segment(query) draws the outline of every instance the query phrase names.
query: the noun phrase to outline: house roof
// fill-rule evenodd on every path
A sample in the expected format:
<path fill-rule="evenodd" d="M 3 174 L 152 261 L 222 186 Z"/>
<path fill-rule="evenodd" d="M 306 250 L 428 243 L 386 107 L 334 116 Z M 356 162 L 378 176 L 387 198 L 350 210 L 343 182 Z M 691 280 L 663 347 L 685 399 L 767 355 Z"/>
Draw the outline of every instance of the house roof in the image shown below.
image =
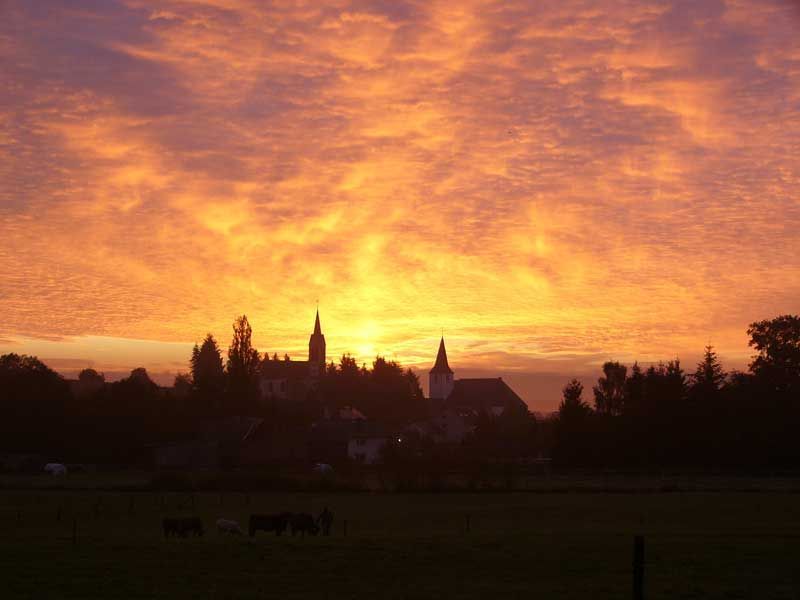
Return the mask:
<path fill-rule="evenodd" d="M 454 382 L 453 390 L 445 402 L 448 407 L 469 408 L 476 410 L 488 411 L 491 407 L 501 407 L 507 410 L 527 410 L 527 406 L 521 398 L 500 378 L 474 378 L 470 379 L 459 379 Z"/>
<path fill-rule="evenodd" d="M 270 360 L 268 361 L 263 361 L 260 366 L 260 372 L 262 377 L 266 379 L 302 379 L 309 376 L 309 365 L 308 361 L 300 361 Z"/>
<path fill-rule="evenodd" d="M 449 374 L 453 374 L 453 372 L 450 368 L 448 363 L 446 351 L 443 337 L 442 336 L 440 343 L 439 349 L 434 367 L 430 371 L 431 374 L 442 373 Z"/>

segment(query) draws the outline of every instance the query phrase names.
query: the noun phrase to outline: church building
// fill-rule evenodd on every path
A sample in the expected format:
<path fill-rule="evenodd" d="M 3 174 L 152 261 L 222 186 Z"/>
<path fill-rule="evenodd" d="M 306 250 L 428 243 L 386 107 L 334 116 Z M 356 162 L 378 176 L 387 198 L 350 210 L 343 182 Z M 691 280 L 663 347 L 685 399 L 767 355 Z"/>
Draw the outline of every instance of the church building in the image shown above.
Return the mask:
<path fill-rule="evenodd" d="M 262 399 L 269 400 L 301 401 L 306 399 L 311 391 L 316 388 L 319 377 L 324 374 L 326 363 L 326 341 L 321 329 L 319 311 L 317 309 L 314 328 L 309 340 L 308 360 L 304 361 L 284 360 L 266 360 L 261 363 L 261 371 L 260 387 Z"/>
<path fill-rule="evenodd" d="M 502 378 L 476 378 L 454 379 L 454 371 L 449 367 L 444 339 L 442 336 L 434 366 L 429 373 L 429 395 L 432 402 L 440 404 L 440 408 L 460 411 L 483 412 L 495 416 L 508 412 L 527 412 L 527 405 Z"/>

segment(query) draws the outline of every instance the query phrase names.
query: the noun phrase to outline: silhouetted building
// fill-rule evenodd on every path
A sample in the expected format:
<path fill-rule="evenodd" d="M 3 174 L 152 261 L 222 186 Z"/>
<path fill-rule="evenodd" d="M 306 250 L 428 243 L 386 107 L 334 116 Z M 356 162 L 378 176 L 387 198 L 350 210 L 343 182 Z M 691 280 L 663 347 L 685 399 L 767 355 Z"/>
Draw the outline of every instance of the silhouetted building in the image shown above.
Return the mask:
<path fill-rule="evenodd" d="M 466 436 L 475 430 L 476 413 L 472 410 L 460 410 L 444 408 L 426 420 L 413 423 L 406 428 L 404 432 L 413 434 L 430 439 L 437 443 L 457 444 L 463 441 Z"/>
<path fill-rule="evenodd" d="M 453 389 L 454 373 L 449 366 L 443 337 L 442 336 L 434 368 L 429 371 L 429 382 L 430 398 L 434 400 L 444 400 L 449 396 Z"/>
<path fill-rule="evenodd" d="M 326 345 L 325 338 L 321 331 L 319 312 L 317 308 L 314 330 L 309 341 L 309 356 L 308 360 L 309 368 L 309 372 L 312 377 L 317 377 L 324 372 L 326 361 Z"/>
<path fill-rule="evenodd" d="M 348 458 L 359 463 L 368 465 L 377 464 L 382 462 L 384 449 L 389 442 L 390 437 L 379 425 L 357 421 L 348 441 L 347 450 Z"/>
<path fill-rule="evenodd" d="M 308 398 L 309 394 L 316 386 L 318 379 L 324 372 L 326 361 L 326 342 L 321 330 L 319 312 L 317 309 L 314 328 L 309 341 L 309 353 L 307 361 L 278 360 L 264 360 L 261 365 L 260 391 L 263 399 L 293 402 L 301 402 Z"/>
<path fill-rule="evenodd" d="M 459 410 L 472 410 L 496 416 L 506 412 L 527 411 L 527 406 L 521 398 L 500 378 L 475 378 L 473 379 L 460 379 L 455 381 L 452 393 L 447 397 L 446 404 L 449 408 Z"/>
<path fill-rule="evenodd" d="M 496 416 L 507 411 L 527 411 L 527 404 L 500 378 L 454 379 L 454 371 L 449 367 L 444 340 L 442 336 L 435 363 L 429 374 L 429 396 L 432 401 L 437 401 L 441 408 L 463 414 L 483 412 Z"/>

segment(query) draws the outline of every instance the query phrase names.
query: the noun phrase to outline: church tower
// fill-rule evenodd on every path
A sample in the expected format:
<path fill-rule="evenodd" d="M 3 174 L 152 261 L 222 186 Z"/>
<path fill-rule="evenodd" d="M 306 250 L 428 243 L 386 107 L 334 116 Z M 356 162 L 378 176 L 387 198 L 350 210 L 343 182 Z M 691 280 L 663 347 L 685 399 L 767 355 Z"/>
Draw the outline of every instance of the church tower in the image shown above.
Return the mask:
<path fill-rule="evenodd" d="M 309 344 L 309 356 L 308 360 L 310 373 L 312 377 L 317 377 L 323 373 L 326 365 L 326 345 L 325 338 L 321 331 L 319 314 L 319 310 L 317 309 L 314 331 L 310 337 Z"/>
<path fill-rule="evenodd" d="M 454 386 L 454 372 L 449 368 L 443 336 L 442 336 L 434 368 L 429 371 L 429 395 L 432 400 L 446 400 L 452 391 Z"/>

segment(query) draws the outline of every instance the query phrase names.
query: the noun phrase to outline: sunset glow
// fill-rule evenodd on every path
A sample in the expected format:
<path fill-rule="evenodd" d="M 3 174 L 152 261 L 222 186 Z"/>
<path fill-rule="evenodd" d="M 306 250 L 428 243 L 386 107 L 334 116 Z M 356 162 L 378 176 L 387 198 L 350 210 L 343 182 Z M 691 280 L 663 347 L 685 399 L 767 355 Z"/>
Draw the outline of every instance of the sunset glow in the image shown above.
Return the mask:
<path fill-rule="evenodd" d="M 744 368 L 751 354 L 745 330 L 750 322 L 800 310 L 800 12 L 795 1 L 587 2 L 576 1 L 264 2 L 253 0 L 131 0 L 72 2 L 11 0 L 0 6 L 0 351 L 36 354 L 66 375 L 88 365 L 120 375 L 141 364 L 164 377 L 186 369 L 192 345 L 210 331 L 227 347 L 234 317 L 247 314 L 259 350 L 304 359 L 318 301 L 329 361 L 347 352 L 368 363 L 378 354 L 427 371 L 444 331 L 450 364 L 459 376 L 477 373 L 503 375 L 535 409 L 553 409 L 567 377 L 597 377 L 598 365 L 609 358 L 647 363 L 678 356 L 691 367 L 710 342 L 728 368 Z"/>

